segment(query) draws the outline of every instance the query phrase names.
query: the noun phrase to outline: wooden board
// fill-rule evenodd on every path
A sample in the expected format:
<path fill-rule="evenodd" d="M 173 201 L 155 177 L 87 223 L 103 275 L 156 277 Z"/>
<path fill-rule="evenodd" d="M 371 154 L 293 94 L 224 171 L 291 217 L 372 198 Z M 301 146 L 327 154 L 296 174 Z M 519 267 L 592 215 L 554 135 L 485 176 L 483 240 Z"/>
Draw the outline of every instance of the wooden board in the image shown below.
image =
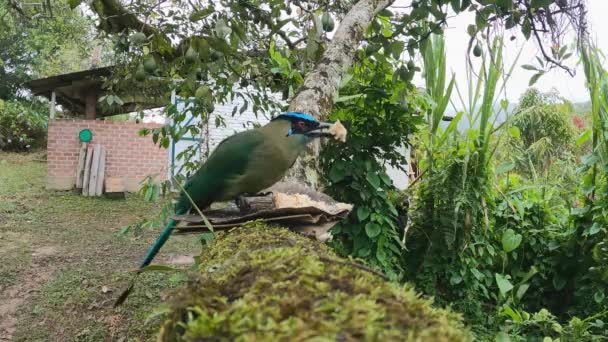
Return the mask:
<path fill-rule="evenodd" d="M 106 193 L 125 192 L 126 190 L 123 180 L 123 178 L 119 177 L 106 177 L 105 180 L 105 189 Z"/>
<path fill-rule="evenodd" d="M 105 163 L 106 151 L 105 149 L 102 145 L 100 149 L 99 164 L 97 176 L 97 180 L 95 190 L 95 196 L 101 196 L 103 193 L 103 186 L 105 175 Z"/>
<path fill-rule="evenodd" d="M 89 182 L 88 193 L 85 195 L 91 196 L 95 196 L 98 176 L 98 171 L 101 153 L 101 145 L 95 143 L 93 150 L 92 162 L 91 162 Z"/>
<path fill-rule="evenodd" d="M 91 163 L 93 152 L 93 148 L 90 144 L 88 147 L 87 145 L 87 150 L 84 168 L 83 185 L 82 189 L 82 193 L 84 196 L 88 196 L 89 186 L 89 181 L 91 169 Z"/>
<path fill-rule="evenodd" d="M 87 154 L 87 145 L 86 143 L 82 143 L 80 148 L 78 162 L 76 185 L 77 190 L 78 189 L 82 189 L 83 185 L 84 172 L 85 162 Z"/>

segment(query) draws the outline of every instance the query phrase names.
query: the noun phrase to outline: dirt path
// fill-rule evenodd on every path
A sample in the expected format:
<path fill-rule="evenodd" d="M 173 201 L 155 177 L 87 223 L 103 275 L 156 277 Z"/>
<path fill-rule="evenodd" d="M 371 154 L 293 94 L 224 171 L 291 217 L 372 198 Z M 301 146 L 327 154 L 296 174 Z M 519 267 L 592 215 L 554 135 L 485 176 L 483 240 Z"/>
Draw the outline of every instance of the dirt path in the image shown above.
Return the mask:
<path fill-rule="evenodd" d="M 53 273 L 55 269 L 53 261 L 58 251 L 56 247 L 52 246 L 42 246 L 33 250 L 32 255 L 32 262 L 27 269 L 18 276 L 15 284 L 0 293 L 0 342 L 11 341 L 16 330 L 17 320 L 17 316 L 22 305 L 26 303 L 27 299 L 35 293 Z"/>

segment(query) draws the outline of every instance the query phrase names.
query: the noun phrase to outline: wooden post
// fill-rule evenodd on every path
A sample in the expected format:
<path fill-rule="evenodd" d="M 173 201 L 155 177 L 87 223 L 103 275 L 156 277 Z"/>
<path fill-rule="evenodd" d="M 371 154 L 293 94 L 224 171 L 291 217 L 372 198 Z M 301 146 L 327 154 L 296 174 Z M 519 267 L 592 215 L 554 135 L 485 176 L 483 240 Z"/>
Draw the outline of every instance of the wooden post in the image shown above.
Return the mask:
<path fill-rule="evenodd" d="M 56 99 L 56 95 L 55 91 L 52 91 L 51 94 L 51 100 L 49 106 L 50 116 L 49 116 L 52 121 L 55 117 L 55 111 Z"/>
<path fill-rule="evenodd" d="M 100 151 L 99 162 L 95 192 L 95 196 L 101 196 L 103 193 L 103 186 L 105 175 L 105 165 L 106 151 L 104 147 L 100 145 Z"/>
<path fill-rule="evenodd" d="M 87 153 L 87 144 L 83 142 L 80 149 L 78 162 L 77 175 L 76 188 L 78 189 L 82 189 L 83 187 L 83 183 L 85 164 Z"/>
<path fill-rule="evenodd" d="M 93 155 L 93 146 L 89 145 L 88 144 L 87 149 L 85 162 L 84 171 L 83 184 L 82 193 L 84 196 L 88 196 L 89 192 L 89 187 L 90 181 L 91 163 Z"/>
<path fill-rule="evenodd" d="M 101 145 L 95 143 L 93 150 L 93 155 L 90 170 L 89 184 L 88 191 L 88 196 L 96 196 L 96 189 L 99 170 L 98 171 L 101 154 Z"/>
<path fill-rule="evenodd" d="M 88 120 L 95 120 L 96 118 L 96 114 L 97 94 L 91 91 L 86 94 L 85 101 L 85 118 Z"/>

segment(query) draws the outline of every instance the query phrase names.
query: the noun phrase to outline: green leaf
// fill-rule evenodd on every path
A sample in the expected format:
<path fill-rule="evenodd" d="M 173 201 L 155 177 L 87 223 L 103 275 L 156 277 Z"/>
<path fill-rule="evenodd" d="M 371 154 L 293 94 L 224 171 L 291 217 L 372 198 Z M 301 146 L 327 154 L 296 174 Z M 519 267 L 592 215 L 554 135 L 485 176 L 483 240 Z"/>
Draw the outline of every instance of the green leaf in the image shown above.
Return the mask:
<path fill-rule="evenodd" d="M 576 141 L 576 145 L 579 146 L 580 146 L 584 143 L 592 136 L 592 132 L 590 128 L 582 133 Z"/>
<path fill-rule="evenodd" d="M 529 70 L 538 71 L 539 69 L 532 65 L 526 64 L 521 66 L 523 67 L 522 68 L 526 70 Z"/>
<path fill-rule="evenodd" d="M 530 4 L 530 7 L 534 8 L 538 8 L 547 6 L 553 1 L 551 0 L 532 0 Z"/>
<path fill-rule="evenodd" d="M 588 230 L 586 235 L 591 236 L 597 234 L 601 229 L 601 224 L 597 222 L 595 222 Z"/>
<path fill-rule="evenodd" d="M 514 250 L 521 244 L 522 240 L 522 235 L 520 234 L 516 234 L 514 230 L 510 229 L 507 229 L 503 234 L 502 238 L 502 242 L 503 250 L 508 253 Z"/>
<path fill-rule="evenodd" d="M 329 173 L 329 177 L 332 182 L 335 183 L 342 181 L 345 177 L 346 174 L 344 169 L 340 167 L 338 167 L 334 165 L 331 169 Z"/>
<path fill-rule="evenodd" d="M 189 18 L 190 21 L 195 22 L 205 18 L 206 17 L 215 12 L 213 7 L 209 7 L 205 8 L 202 10 L 197 11 L 193 11 Z"/>
<path fill-rule="evenodd" d="M 502 331 L 495 336 L 494 341 L 497 342 L 510 342 L 511 340 L 508 334 Z"/>
<path fill-rule="evenodd" d="M 215 238 L 215 234 L 212 232 L 205 232 L 200 235 L 200 240 L 203 245 L 208 246 Z"/>
<path fill-rule="evenodd" d="M 457 274 L 455 274 L 450 277 L 450 281 L 449 279 L 451 285 L 456 285 L 462 282 L 462 280 L 463 280 L 461 276 Z"/>
<path fill-rule="evenodd" d="M 363 221 L 369 217 L 370 216 L 370 212 L 369 208 L 365 207 L 359 207 L 357 210 L 357 217 L 359 221 Z"/>
<path fill-rule="evenodd" d="M 544 71 L 542 71 L 532 76 L 529 82 L 529 86 L 531 86 L 535 84 L 538 80 L 540 77 L 544 75 Z"/>
<path fill-rule="evenodd" d="M 510 9 L 513 5 L 513 4 L 512 0 L 496 0 L 496 4 L 504 11 L 506 11 Z"/>
<path fill-rule="evenodd" d="M 405 42 L 396 40 L 392 45 L 392 54 L 393 58 L 398 59 L 403 51 L 405 46 Z"/>
<path fill-rule="evenodd" d="M 499 288 L 500 293 L 504 296 L 506 294 L 513 289 L 513 286 L 506 276 L 496 273 L 495 276 L 496 282 Z"/>
<path fill-rule="evenodd" d="M 68 3 L 71 9 L 75 9 L 82 1 L 83 0 L 68 0 Z"/>
<path fill-rule="evenodd" d="M 504 162 L 500 164 L 499 164 L 496 169 L 496 174 L 501 174 L 513 170 L 515 166 L 515 163 L 511 162 Z"/>
<path fill-rule="evenodd" d="M 380 186 L 380 182 L 381 182 L 380 178 L 376 173 L 370 172 L 368 172 L 366 178 L 368 182 L 374 189 L 378 189 Z"/>
<path fill-rule="evenodd" d="M 520 314 L 512 309 L 510 306 L 506 305 L 503 306 L 502 314 L 505 315 L 509 316 L 514 322 L 521 322 L 522 320 L 522 318 Z"/>
<path fill-rule="evenodd" d="M 375 223 L 371 222 L 370 222 L 366 224 L 365 229 L 367 236 L 371 238 L 375 237 L 379 235 L 381 231 L 381 226 Z"/>
<path fill-rule="evenodd" d="M 392 181 L 391 179 L 387 174 L 383 173 L 379 175 L 381 179 L 386 185 L 390 186 L 392 185 Z"/>
<path fill-rule="evenodd" d="M 487 18 L 485 14 L 481 12 L 477 12 L 475 20 L 476 26 L 479 30 L 480 29 L 484 28 L 487 24 Z"/>
<path fill-rule="evenodd" d="M 450 3 L 452 8 L 455 13 L 459 13 L 461 9 L 461 4 L 460 0 L 451 0 Z"/>
<path fill-rule="evenodd" d="M 530 285 L 528 284 L 524 284 L 520 286 L 519 287 L 517 291 L 516 294 L 517 299 L 521 300 L 528 289 Z"/>
<path fill-rule="evenodd" d="M 555 275 L 552 280 L 553 285 L 555 289 L 559 291 L 560 290 L 564 288 L 566 284 L 566 279 L 558 275 Z"/>
<path fill-rule="evenodd" d="M 527 40 L 529 40 L 531 36 L 531 26 L 530 22 L 528 18 L 526 18 L 522 26 L 522 32 Z"/>
<path fill-rule="evenodd" d="M 224 20 L 225 19 L 220 19 L 216 22 L 215 31 L 216 35 L 221 38 L 223 38 L 230 34 L 233 30 L 228 26 Z"/>
<path fill-rule="evenodd" d="M 480 281 L 483 280 L 484 276 L 482 273 L 477 270 L 478 269 L 473 268 L 472 270 L 471 268 L 471 272 L 476 279 Z"/>
<path fill-rule="evenodd" d="M 521 138 L 521 133 L 520 129 L 516 126 L 513 126 L 508 129 L 508 131 L 509 135 L 514 138 L 519 139 Z"/>
<path fill-rule="evenodd" d="M 365 95 L 366 94 L 353 94 L 355 95 L 350 95 L 338 97 L 335 101 L 337 103 L 343 102 L 347 102 L 353 100 L 353 99 L 357 99 Z"/>
<path fill-rule="evenodd" d="M 471 0 L 462 0 L 462 2 L 460 10 L 461 12 L 467 9 L 471 4 Z"/>
<path fill-rule="evenodd" d="M 599 290 L 596 293 L 595 291 L 594 298 L 595 302 L 599 304 L 602 303 L 605 297 L 605 295 L 603 291 Z"/>

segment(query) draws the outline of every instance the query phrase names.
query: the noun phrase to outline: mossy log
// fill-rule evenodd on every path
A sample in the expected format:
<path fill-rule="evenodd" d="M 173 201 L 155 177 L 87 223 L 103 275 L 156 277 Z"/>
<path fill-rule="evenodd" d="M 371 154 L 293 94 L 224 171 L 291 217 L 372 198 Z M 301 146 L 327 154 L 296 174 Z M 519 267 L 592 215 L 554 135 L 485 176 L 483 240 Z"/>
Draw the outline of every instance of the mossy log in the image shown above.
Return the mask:
<path fill-rule="evenodd" d="M 203 249 L 198 273 L 174 295 L 169 313 L 159 332 L 159 341 L 231 341 L 300 341 L 304 340 L 327 341 L 469 341 L 471 335 L 463 326 L 460 316 L 447 310 L 432 307 L 430 301 L 419 297 L 412 288 L 387 281 L 382 274 L 349 260 L 338 257 L 325 245 L 285 229 L 255 222 L 226 232 L 221 232 L 211 244 Z"/>

